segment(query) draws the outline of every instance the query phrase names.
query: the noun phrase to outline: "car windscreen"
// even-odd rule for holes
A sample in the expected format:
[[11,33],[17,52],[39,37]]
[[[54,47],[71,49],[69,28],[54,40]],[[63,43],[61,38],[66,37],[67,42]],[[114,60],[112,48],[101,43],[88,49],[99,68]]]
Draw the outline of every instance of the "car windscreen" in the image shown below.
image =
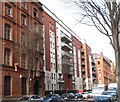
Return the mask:
[[29,100],[30,97],[23,97],[19,99],[20,101]]
[[50,94],[46,96],[46,98],[50,98],[54,95]]

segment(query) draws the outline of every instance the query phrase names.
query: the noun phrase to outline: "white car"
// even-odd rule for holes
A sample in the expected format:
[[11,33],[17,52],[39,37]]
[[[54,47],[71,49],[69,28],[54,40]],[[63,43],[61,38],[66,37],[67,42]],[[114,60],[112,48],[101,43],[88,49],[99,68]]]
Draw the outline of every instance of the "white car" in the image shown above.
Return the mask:
[[43,98],[39,97],[41,96],[35,95],[25,95],[21,97],[16,101],[19,102],[43,102],[44,101]]
[[89,92],[84,92],[82,93],[83,97],[84,98],[90,98],[90,96]]

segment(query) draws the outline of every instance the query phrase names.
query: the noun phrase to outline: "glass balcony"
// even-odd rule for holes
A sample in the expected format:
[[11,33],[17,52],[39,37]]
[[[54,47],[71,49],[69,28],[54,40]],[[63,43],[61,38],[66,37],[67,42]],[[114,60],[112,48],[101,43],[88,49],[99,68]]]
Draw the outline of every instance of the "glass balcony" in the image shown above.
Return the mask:
[[67,43],[71,43],[72,41],[70,37],[65,34],[62,33],[61,36],[61,41],[63,41]]

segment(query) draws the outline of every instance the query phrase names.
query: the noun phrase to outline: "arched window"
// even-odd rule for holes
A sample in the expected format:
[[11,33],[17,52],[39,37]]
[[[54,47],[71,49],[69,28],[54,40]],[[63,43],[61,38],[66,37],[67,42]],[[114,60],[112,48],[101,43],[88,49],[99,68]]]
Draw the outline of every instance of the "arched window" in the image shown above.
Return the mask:
[[4,53],[4,64],[6,65],[10,65],[10,49],[9,48],[5,48]]
[[11,80],[10,76],[5,76],[4,79],[4,96],[6,96],[10,95],[10,80],[11,82],[10,78]]
[[4,33],[4,38],[10,40],[10,38],[11,26],[9,24],[5,24]]
[[22,78],[22,95],[26,95],[26,78]]

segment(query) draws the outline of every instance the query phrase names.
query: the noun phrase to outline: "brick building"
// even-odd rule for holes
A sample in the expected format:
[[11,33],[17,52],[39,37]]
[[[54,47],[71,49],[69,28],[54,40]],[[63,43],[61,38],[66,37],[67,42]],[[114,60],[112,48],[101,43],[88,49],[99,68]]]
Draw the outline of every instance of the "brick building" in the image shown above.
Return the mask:
[[44,55],[43,46],[43,39],[42,24],[43,26],[42,19],[42,14],[43,10],[42,8],[42,4],[38,2],[2,2],[2,15],[0,15],[2,18],[2,33],[0,40],[2,40],[2,61],[0,70],[2,70],[2,96],[3,98],[7,97],[5,96],[16,97],[27,94],[37,94],[41,95],[44,94],[44,79],[43,60],[43,53]]
[[79,39],[74,36],[72,36],[73,51],[73,56],[74,70],[74,75],[73,76],[74,82],[73,87],[74,85],[73,89],[77,90],[81,90],[82,92],[83,88],[83,83],[82,83],[84,75],[83,77],[82,73],[82,65],[81,67],[82,61],[86,60],[85,59],[84,56],[80,55],[83,53],[81,53],[82,49],[82,43]]
[[44,50],[45,48],[44,60],[45,76],[45,89],[46,91],[51,90],[57,90],[57,83],[56,85],[57,81],[56,83],[57,75],[57,66],[56,68],[57,64],[57,46],[56,37],[57,39],[56,34],[56,22],[50,15],[45,12],[43,12],[42,15],[43,19],[44,31],[44,36],[45,40],[44,43],[45,41]]
[[96,83],[99,84],[105,84],[114,83],[115,81],[115,73],[114,75],[115,68],[114,64],[111,60],[106,57],[101,53],[99,54],[93,54],[94,62],[95,62],[96,72],[96,79],[97,77]]

